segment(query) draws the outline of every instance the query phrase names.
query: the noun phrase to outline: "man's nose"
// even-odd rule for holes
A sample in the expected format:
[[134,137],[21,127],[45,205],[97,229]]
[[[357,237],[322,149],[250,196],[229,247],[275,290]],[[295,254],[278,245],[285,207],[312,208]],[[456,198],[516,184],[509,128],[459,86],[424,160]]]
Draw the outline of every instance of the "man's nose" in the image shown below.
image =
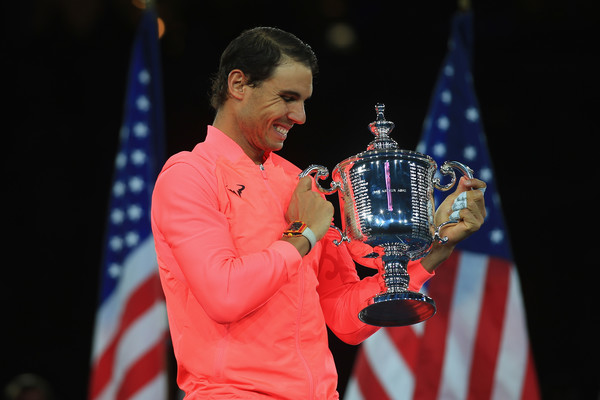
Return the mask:
[[306,121],[306,114],[304,106],[304,104],[305,103],[299,102],[290,107],[290,110],[288,114],[288,118],[294,122],[296,124],[304,124]]

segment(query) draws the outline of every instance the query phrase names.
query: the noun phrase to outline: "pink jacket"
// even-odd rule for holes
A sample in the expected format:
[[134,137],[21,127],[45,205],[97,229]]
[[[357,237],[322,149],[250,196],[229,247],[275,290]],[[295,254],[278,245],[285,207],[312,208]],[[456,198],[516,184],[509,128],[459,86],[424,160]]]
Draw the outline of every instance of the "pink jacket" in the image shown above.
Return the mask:
[[[358,344],[378,329],[360,322],[357,315],[371,297],[381,291],[383,283],[379,275],[359,280],[353,262],[344,245],[337,247],[331,241],[340,235],[332,229],[303,259],[290,243],[279,240],[287,224],[284,216],[300,170],[276,154],[271,154],[261,166],[255,165],[234,141],[210,125],[207,138],[190,152],[182,152],[170,158],[159,176],[153,193],[152,224],[162,285],[165,293],[172,340],[178,366],[178,383],[189,399],[233,398],[246,399],[284,398],[291,399],[337,399],[337,375],[332,355],[328,347],[326,323],[340,339],[351,344]],[[410,263],[411,289],[418,290],[430,276],[419,263]]]

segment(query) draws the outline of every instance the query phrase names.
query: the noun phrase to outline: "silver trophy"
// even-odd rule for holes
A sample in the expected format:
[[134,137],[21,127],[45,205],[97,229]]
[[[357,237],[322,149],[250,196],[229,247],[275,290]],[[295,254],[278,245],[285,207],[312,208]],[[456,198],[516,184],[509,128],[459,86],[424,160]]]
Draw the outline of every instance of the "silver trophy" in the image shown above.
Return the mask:
[[375,138],[364,151],[337,164],[332,173],[330,188],[325,190],[318,182],[330,176],[327,168],[319,165],[311,165],[301,173],[301,177],[314,174],[316,185],[321,192],[327,195],[338,192],[342,226],[341,240],[333,242],[337,245],[344,241],[348,242],[350,252],[357,263],[373,267],[376,259],[382,268],[385,290],[372,298],[369,305],[358,313],[360,320],[368,324],[378,326],[404,326],[424,321],[436,313],[435,301],[424,294],[408,290],[409,278],[406,268],[409,261],[421,258],[428,254],[436,240],[443,245],[448,237],[442,237],[440,231],[444,226],[456,222],[448,221],[438,226],[434,224],[435,208],[433,194],[434,188],[444,191],[451,189],[456,181],[455,168],[471,179],[474,175],[470,168],[456,161],[447,161],[440,168],[441,176],[449,176],[450,182],[442,186],[439,177],[434,176],[438,166],[435,161],[427,155],[412,151],[398,149],[398,144],[388,136],[394,126],[393,122],[385,120],[383,104],[376,104],[377,119],[368,126]]

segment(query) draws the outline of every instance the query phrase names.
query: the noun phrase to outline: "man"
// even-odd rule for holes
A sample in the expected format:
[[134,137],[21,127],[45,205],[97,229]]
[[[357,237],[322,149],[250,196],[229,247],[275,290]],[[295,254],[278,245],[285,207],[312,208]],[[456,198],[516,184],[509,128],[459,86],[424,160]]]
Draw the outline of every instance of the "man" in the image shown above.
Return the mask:
[[[338,232],[329,229],[334,210],[331,204],[311,189],[311,177],[298,180],[300,169],[272,152],[281,149],[293,125],[306,122],[304,103],[312,94],[312,79],[317,70],[316,59],[311,48],[289,33],[273,28],[256,28],[243,33],[224,50],[213,86],[212,103],[216,113],[213,125],[208,127],[207,138],[190,152],[179,153],[168,160],[157,180],[153,196],[152,223],[162,283],[166,297],[172,340],[178,366],[178,383],[188,399],[238,398],[243,399],[337,399],[337,373],[328,345],[326,323],[341,340],[357,345],[379,328],[360,322],[356,315],[385,286],[380,274],[360,280],[346,246],[332,244]],[[411,290],[418,290],[457,243],[478,229],[483,221],[485,211],[481,192],[468,189],[485,187],[484,182],[462,180],[456,192],[439,207],[436,217],[440,222],[449,218],[452,200],[460,193],[467,191],[467,206],[460,211],[461,222],[443,231],[451,240],[446,246],[436,246],[426,258],[409,264]],[[291,225],[305,228],[302,233],[291,231]]]

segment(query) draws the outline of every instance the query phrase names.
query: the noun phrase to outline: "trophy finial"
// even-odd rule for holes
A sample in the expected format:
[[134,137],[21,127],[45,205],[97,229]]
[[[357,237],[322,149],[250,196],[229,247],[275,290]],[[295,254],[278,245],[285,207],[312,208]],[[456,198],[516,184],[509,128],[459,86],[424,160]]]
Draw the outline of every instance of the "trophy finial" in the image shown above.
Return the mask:
[[385,120],[384,114],[385,110],[385,104],[381,103],[377,103],[375,106],[376,116],[377,114],[377,120]]
[[382,102],[375,105],[376,116],[376,120],[369,125],[369,129],[376,138],[374,141],[369,144],[367,150],[382,149],[392,149],[398,147],[397,143],[389,137],[389,134],[393,129],[395,125],[394,123],[385,119],[385,106]]

